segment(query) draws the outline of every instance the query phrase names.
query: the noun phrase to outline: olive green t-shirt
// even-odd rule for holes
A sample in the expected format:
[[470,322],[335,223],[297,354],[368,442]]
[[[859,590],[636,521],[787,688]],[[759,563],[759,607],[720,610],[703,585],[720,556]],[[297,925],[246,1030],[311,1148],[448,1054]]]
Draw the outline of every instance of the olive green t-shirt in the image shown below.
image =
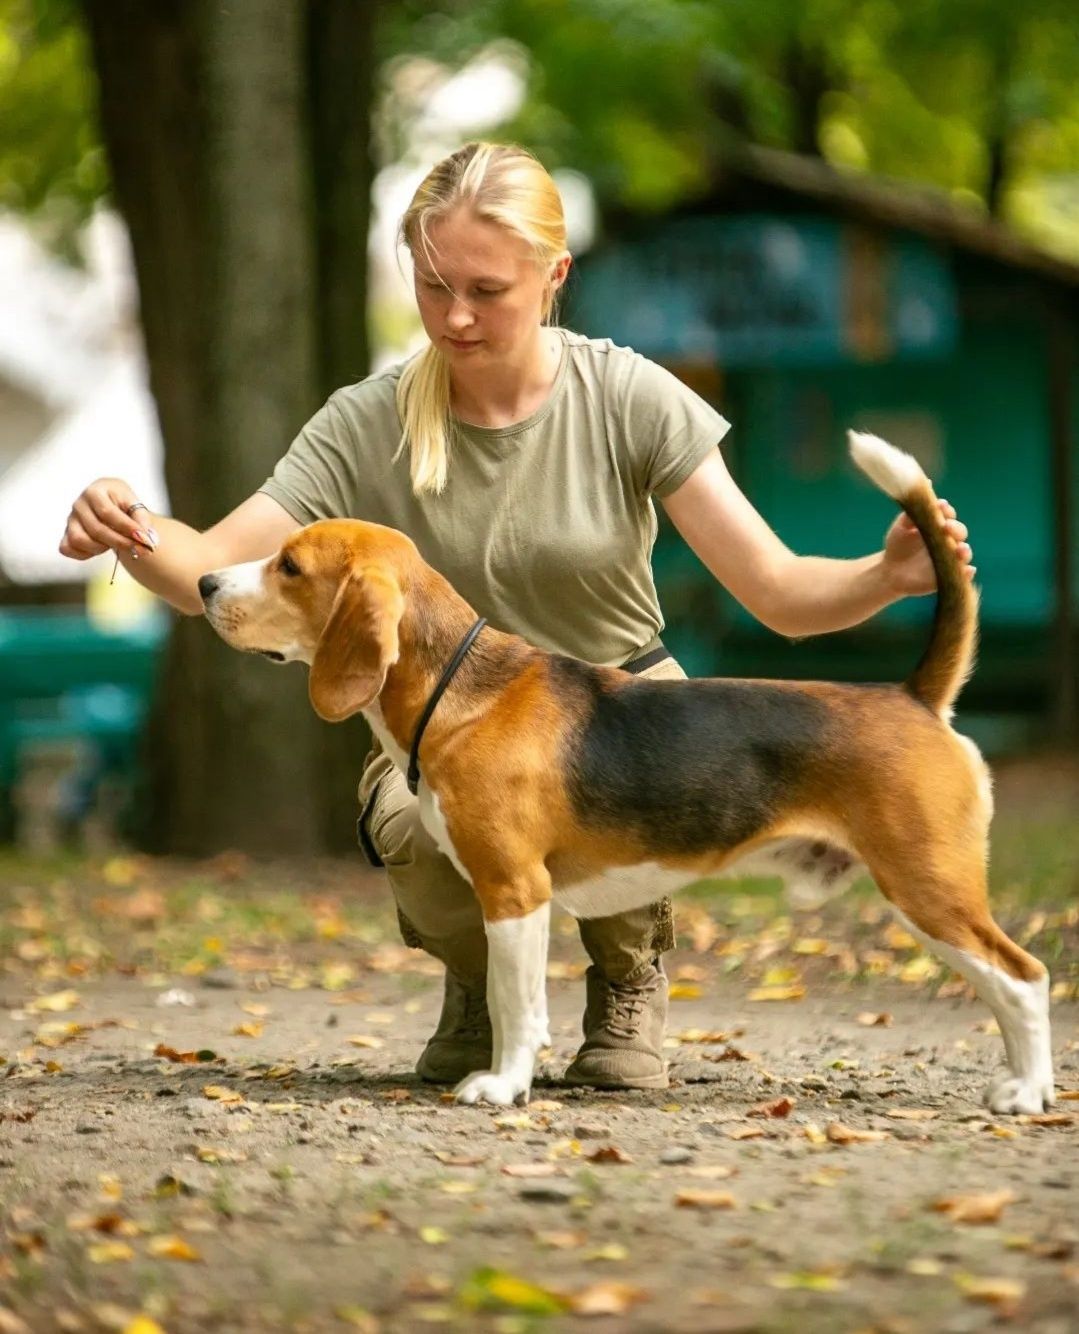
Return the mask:
[[529,418],[505,428],[484,428],[456,421],[445,490],[440,494],[413,495],[406,451],[394,460],[403,432],[394,397],[403,362],[334,393],[298,436],[261,489],[302,524],[331,517],[353,517],[395,527],[412,537],[422,554],[494,627],[520,634],[535,645],[600,664],[620,664],[655,641],[663,625],[650,564],[657,526],[652,496],[667,497],[681,486],[724,437],[729,423],[673,375],[629,349],[559,329],[564,344],[556,378],[546,401]]

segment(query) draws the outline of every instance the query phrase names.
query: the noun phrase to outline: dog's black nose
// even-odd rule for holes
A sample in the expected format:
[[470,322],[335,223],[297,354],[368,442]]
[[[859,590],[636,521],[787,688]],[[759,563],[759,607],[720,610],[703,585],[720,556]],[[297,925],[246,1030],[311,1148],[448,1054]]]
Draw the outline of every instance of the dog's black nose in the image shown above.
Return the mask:
[[217,577],[213,574],[205,574],[198,579],[198,590],[204,602],[208,602],[212,595],[216,592],[220,585]]

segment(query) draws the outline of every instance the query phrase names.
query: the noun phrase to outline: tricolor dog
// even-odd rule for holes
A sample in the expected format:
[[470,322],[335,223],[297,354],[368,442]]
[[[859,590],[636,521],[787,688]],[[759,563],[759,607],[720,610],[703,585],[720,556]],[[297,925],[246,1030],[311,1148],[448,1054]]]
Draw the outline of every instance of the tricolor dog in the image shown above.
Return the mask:
[[[843,850],[864,864],[912,934],[969,981],[999,1021],[1009,1069],[986,1092],[995,1113],[1039,1113],[1053,1101],[1047,971],[997,927],[986,904],[987,844],[992,807],[989,774],[975,746],[950,727],[951,706],[974,663],[978,597],[961,573],[928,480],[915,460],[874,437],[851,434],[854,461],[918,524],[937,573],[938,601],[928,649],[905,684],[872,686],[726,679],[651,681],[547,652],[485,625],[402,533],[350,519],[318,522],[295,532],[273,557],[209,573],[198,582],[210,624],[231,646],[308,665],[311,704],[322,718],[335,722],[361,711],[401,769],[410,768],[424,826],[472,885],[482,907],[489,944],[488,1000],[494,1031],[492,1070],[472,1073],[455,1090],[460,1101],[506,1105],[528,1097],[537,1050],[548,1042],[545,976],[551,901],[582,917],[610,915],[648,902],[765,851]],[[844,864],[842,855],[825,855],[824,868]]]

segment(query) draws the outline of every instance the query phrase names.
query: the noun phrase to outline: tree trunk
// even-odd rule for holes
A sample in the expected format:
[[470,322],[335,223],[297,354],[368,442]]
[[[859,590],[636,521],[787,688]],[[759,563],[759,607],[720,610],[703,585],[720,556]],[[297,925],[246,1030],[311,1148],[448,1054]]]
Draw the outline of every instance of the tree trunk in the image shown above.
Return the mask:
[[[379,0],[309,0],[307,63],[310,159],[314,198],[314,238],[317,277],[316,372],[321,397],[366,375],[369,363],[366,290],[368,265],[367,248],[374,167],[371,150],[371,109],[374,93],[374,34]],[[370,745],[370,734],[361,717],[332,726],[324,724],[320,732],[322,833],[328,850],[355,850],[356,786],[362,761]]]
[[[102,122],[117,198],[131,231],[153,387],[166,443],[166,474],[175,514],[202,529],[257,489],[304,421],[325,397],[327,368],[341,365],[341,353],[326,350],[342,335],[340,317],[315,318],[322,292],[336,284],[339,261],[312,222],[326,189],[311,190],[310,145],[324,139],[321,130],[309,135],[307,13],[339,6],[298,0],[247,0],[235,7],[199,0],[84,0],[99,78]],[[198,855],[230,845],[255,851],[311,853],[326,845],[325,766],[328,726],[317,721],[307,702],[304,674],[295,667],[282,671],[226,648],[201,621],[180,619],[171,640],[149,732],[149,779],[142,840],[151,848]],[[350,268],[352,299],[363,321],[366,203],[355,242],[362,269]],[[355,379],[366,367],[363,335],[351,353]],[[366,102],[351,109],[366,144]],[[353,790],[362,754],[352,756],[345,790]],[[341,206],[331,231],[341,236],[347,209]],[[344,6],[357,21],[367,6]],[[342,153],[339,170],[350,171],[353,159]]]

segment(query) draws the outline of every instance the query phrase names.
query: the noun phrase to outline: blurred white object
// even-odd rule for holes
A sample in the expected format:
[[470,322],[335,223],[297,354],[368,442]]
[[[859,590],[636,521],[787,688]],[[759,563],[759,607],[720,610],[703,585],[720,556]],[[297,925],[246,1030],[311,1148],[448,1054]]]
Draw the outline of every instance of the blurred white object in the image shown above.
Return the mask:
[[0,216],[0,575],[20,584],[86,581],[112,563],[111,555],[80,563],[61,557],[57,549],[73,499],[84,486],[101,475],[125,478],[152,509],[167,512],[160,429],[148,385],[135,306],[135,289],[126,231],[116,215],[100,211],[82,236],[87,267],[78,270],[44,251],[21,219]]

